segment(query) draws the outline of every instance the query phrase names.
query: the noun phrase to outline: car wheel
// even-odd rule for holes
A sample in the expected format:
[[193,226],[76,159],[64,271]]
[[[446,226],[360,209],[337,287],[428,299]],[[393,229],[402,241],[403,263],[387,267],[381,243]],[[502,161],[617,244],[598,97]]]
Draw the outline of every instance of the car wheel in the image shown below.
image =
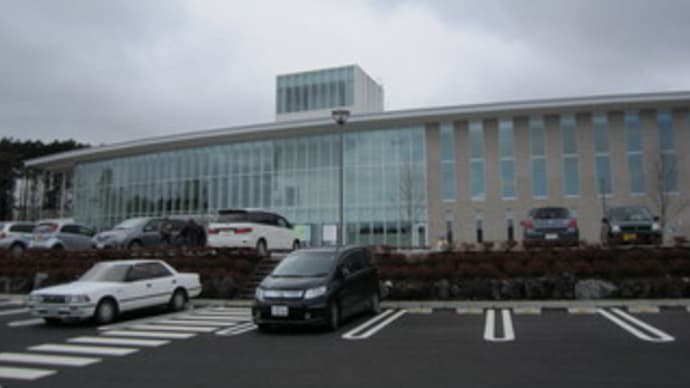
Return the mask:
[[51,249],[59,251],[64,250],[64,246],[63,246],[59,244],[52,247],[54,248]]
[[257,243],[256,249],[259,256],[263,258],[268,256],[268,251],[265,240],[261,239],[263,240],[259,240]]
[[49,318],[45,317],[47,318],[43,318],[45,323],[48,325],[57,325],[61,323],[61,320],[58,318]]
[[296,240],[296,241],[293,242],[293,245],[292,249],[293,251],[296,250],[300,249],[300,242]]
[[141,242],[137,241],[133,241],[129,244],[128,248],[132,250],[137,249],[141,249],[143,246]]
[[374,292],[371,297],[370,300],[370,308],[372,313],[374,314],[378,314],[381,312],[380,297],[378,293],[379,292]]
[[177,289],[173,294],[169,303],[169,309],[176,312],[184,310],[187,304],[188,299],[186,294],[183,290]]
[[19,243],[16,243],[12,245],[10,249],[10,253],[14,256],[19,256],[23,254],[25,249],[23,245]]
[[117,315],[117,307],[114,301],[109,299],[105,299],[100,302],[99,303],[94,314],[95,321],[99,324],[106,324],[114,321]]
[[329,330],[334,331],[338,329],[340,322],[340,310],[336,302],[331,302],[328,307],[328,315],[327,326]]

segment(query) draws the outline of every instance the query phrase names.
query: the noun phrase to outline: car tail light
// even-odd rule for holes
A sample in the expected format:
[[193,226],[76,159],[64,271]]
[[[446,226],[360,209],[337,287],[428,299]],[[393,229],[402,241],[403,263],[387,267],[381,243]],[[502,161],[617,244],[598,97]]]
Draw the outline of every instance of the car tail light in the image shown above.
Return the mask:
[[534,225],[532,221],[533,220],[526,220],[524,223],[524,227],[527,229],[534,229]]
[[209,229],[208,232],[208,234],[219,234],[219,229]]
[[577,222],[578,221],[574,218],[573,218],[571,219],[570,219],[568,224],[568,228],[575,229],[578,227]]
[[235,229],[235,234],[247,234],[252,232],[252,228],[239,228]]

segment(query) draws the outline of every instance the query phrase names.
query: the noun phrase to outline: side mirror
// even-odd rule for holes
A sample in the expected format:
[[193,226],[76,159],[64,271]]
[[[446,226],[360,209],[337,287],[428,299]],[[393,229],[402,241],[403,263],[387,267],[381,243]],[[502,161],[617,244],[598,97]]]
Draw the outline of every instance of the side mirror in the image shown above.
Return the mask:
[[338,277],[341,279],[345,279],[350,275],[350,271],[344,266],[339,266],[337,273],[338,273]]
[[655,222],[659,222],[660,221],[660,217],[658,216],[654,216],[653,219]]
[[602,223],[607,224],[609,223],[609,220],[605,217],[604,216],[601,220]]

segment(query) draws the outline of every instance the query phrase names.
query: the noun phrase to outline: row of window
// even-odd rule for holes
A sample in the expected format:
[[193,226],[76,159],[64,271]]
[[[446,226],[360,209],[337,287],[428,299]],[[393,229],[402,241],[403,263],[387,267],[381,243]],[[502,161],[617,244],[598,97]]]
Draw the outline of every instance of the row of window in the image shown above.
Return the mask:
[[[562,163],[563,192],[566,197],[580,196],[580,136],[585,135],[577,125],[574,114],[559,116],[559,127],[561,138],[560,148]],[[653,168],[648,172],[661,179],[665,192],[678,192],[678,177],[674,130],[671,112],[657,112],[656,118],[660,156],[658,161],[646,161]],[[529,154],[532,196],[537,199],[548,198],[548,185],[547,132],[542,116],[529,117]],[[592,117],[592,135],[594,147],[594,169],[598,193],[607,195],[613,193],[613,180],[610,157],[610,133],[607,113],[595,113]],[[642,132],[639,112],[626,112],[624,122],[629,178],[629,191],[633,194],[644,194],[646,190]],[[517,195],[517,182],[515,162],[515,139],[513,119],[500,119],[498,125],[498,140],[501,195],[505,199],[515,199]],[[470,192],[473,200],[483,200],[485,196],[485,146],[483,121],[479,119],[468,122],[468,153],[470,166]],[[452,123],[442,123],[440,130],[441,150],[442,200],[449,201],[456,200],[456,188],[454,132]]]
[[277,105],[276,110],[279,114],[347,106],[353,105],[354,93],[354,67],[345,67],[347,68],[334,69],[290,75],[280,76],[277,81]]

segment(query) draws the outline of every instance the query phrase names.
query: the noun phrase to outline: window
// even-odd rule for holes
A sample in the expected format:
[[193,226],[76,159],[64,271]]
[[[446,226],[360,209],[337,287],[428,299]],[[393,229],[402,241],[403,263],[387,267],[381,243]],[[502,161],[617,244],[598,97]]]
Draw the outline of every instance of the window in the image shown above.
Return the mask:
[[62,233],[75,234],[79,234],[80,231],[78,226],[77,225],[69,224],[68,225],[64,225],[61,230]]
[[671,112],[664,111],[657,114],[657,122],[661,155],[661,159],[658,168],[657,166],[659,176],[663,181],[663,187],[665,192],[678,192],[677,165],[675,147],[675,138]]
[[626,112],[624,117],[627,151],[628,164],[630,184],[630,192],[633,194],[643,194],[645,191],[645,183],[643,165],[642,140],[640,124],[640,118],[638,112]]
[[564,115],[560,117],[560,123],[562,143],[563,177],[563,189],[565,196],[576,196],[580,194],[579,175],[579,148],[575,116],[573,115]]
[[442,190],[442,199],[445,201],[452,201],[456,199],[455,161],[454,148],[454,132],[453,125],[450,123],[445,123],[441,125],[440,135],[441,147]]
[[[9,230],[11,232],[28,233],[32,233],[33,229],[34,229],[34,225],[30,224],[15,224],[10,227]],[[2,225],[0,225],[0,230],[2,229]]]
[[547,178],[545,144],[545,128],[543,118],[538,116],[530,117],[530,146],[532,169],[532,189],[533,197],[538,198],[547,198]]
[[514,199],[516,195],[515,164],[514,153],[514,132],[512,119],[501,119],[499,122],[499,145],[500,157],[501,179],[501,188],[503,199]]
[[485,196],[484,158],[484,134],[482,120],[472,120],[469,124],[470,166],[471,196],[473,200],[483,200]]
[[600,112],[593,115],[593,124],[595,152],[595,168],[598,190],[599,194],[612,194],[612,180],[609,155],[608,120],[606,113]]

